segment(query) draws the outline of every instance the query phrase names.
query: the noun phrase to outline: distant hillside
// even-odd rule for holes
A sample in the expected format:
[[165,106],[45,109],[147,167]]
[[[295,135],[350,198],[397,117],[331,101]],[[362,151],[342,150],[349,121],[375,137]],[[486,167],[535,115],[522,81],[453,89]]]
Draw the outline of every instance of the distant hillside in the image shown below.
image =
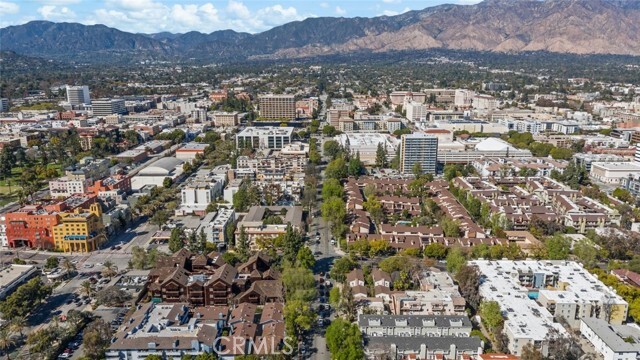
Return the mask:
[[40,21],[0,29],[0,50],[11,50],[21,54],[91,61],[123,60],[192,58],[215,61],[235,59],[301,57],[369,51],[381,53],[400,50],[419,50],[439,48],[507,52],[541,51],[582,54],[613,54],[640,55],[640,0],[487,0],[477,5],[442,5],[391,17],[385,16],[373,18],[313,18],[289,23],[255,35],[227,30],[204,34],[195,31],[182,34],[161,33],[148,35],[128,33],[101,25],[88,26],[77,24]]

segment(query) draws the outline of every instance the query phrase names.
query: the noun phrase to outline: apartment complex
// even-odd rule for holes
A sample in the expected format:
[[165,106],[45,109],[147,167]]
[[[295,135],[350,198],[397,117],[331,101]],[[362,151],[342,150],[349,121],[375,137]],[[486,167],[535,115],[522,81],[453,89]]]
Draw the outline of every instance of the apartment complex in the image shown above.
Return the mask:
[[292,120],[296,118],[296,114],[295,99],[294,95],[281,95],[270,94],[266,95],[259,96],[259,100],[260,118],[267,120]]
[[218,127],[231,127],[239,125],[239,112],[212,112],[211,116],[215,126]]
[[528,343],[540,349],[543,345],[543,341],[550,329],[556,329],[562,336],[567,331],[556,321],[561,317],[573,328],[580,328],[580,319],[591,318],[603,319],[614,325],[623,323],[627,316],[628,304],[578,263],[569,261],[546,261],[526,260],[520,261],[500,260],[496,261],[484,260],[473,260],[470,265],[477,266],[484,279],[480,287],[480,294],[484,300],[492,300],[498,302],[502,311],[507,315],[504,326],[504,332],[509,339],[509,351],[515,355],[521,355],[522,347]]
[[436,137],[420,133],[402,135],[400,150],[400,169],[402,173],[409,174],[413,171],[415,164],[420,164],[423,173],[436,174],[438,147],[438,138]]
[[[251,244],[251,248],[257,248],[255,241],[259,238],[263,237],[268,238],[273,238],[286,233],[286,229],[289,223],[295,229],[299,230],[303,229],[303,208],[299,206],[252,206],[246,216],[237,224],[236,237],[238,237],[241,231],[245,232]],[[273,220],[277,216],[281,221],[270,221],[266,222],[267,219]]]

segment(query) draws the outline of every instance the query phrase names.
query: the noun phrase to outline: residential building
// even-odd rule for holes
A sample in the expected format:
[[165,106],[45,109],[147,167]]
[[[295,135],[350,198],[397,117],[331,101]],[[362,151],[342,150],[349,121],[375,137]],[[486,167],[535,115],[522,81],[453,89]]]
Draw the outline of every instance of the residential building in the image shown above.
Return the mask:
[[638,326],[622,325],[612,325],[602,319],[590,318],[581,319],[580,331],[581,335],[585,337],[603,357],[604,360],[634,360],[640,358],[640,330]]
[[[299,230],[303,229],[303,208],[299,206],[253,206],[241,221],[237,224],[236,235],[237,239],[242,229],[247,236],[253,248],[257,247],[255,241],[259,238],[263,237],[272,238],[282,234],[286,233],[286,229],[289,224],[295,229]],[[275,217],[279,218],[278,221],[274,221]]]
[[423,359],[446,360],[473,359],[483,352],[484,342],[479,337],[416,337],[392,336],[390,337],[365,337],[366,346],[365,349],[365,355],[371,359],[378,358],[386,356],[392,359]]
[[73,86],[67,85],[66,90],[67,101],[71,106],[87,105],[91,104],[89,89],[87,85],[81,86]]
[[409,174],[412,173],[415,164],[420,164],[423,173],[436,174],[438,147],[438,137],[428,135],[421,133],[415,133],[402,135],[400,150],[400,171],[405,174]]
[[497,103],[496,99],[492,96],[488,95],[476,94],[473,98],[472,104],[474,109],[491,111],[497,109]]
[[591,170],[592,164],[597,163],[615,163],[630,162],[630,159],[622,156],[611,154],[602,154],[582,153],[574,154],[573,159],[578,166],[583,166],[588,174]]
[[115,114],[126,114],[125,99],[101,99],[92,101],[93,116],[98,117],[104,117]]
[[226,244],[228,240],[226,230],[227,226],[235,221],[236,218],[234,209],[219,208],[217,213],[212,213],[216,216],[209,222],[203,221],[205,224],[205,233],[207,237],[207,241],[211,242],[216,243]]
[[238,149],[246,148],[261,149],[281,149],[292,142],[294,127],[247,127],[236,135],[236,145]]
[[68,180],[75,181],[80,181],[89,179],[94,180],[99,180],[109,175],[110,161],[107,159],[95,159],[91,157],[85,157],[78,164],[65,168],[65,174]]
[[292,120],[296,118],[296,114],[295,99],[294,95],[289,95],[285,94],[281,95],[270,94],[266,95],[259,96],[259,102],[260,118],[267,120]]
[[205,215],[207,206],[222,194],[223,184],[220,182],[191,181],[182,188],[181,193],[181,203],[178,209],[176,209],[176,214],[182,216],[189,214]]
[[461,108],[466,108],[471,107],[473,102],[473,98],[476,96],[475,92],[471,90],[462,89],[458,89],[455,91],[454,100],[454,105]]
[[194,313],[190,314],[190,308],[187,303],[165,304],[150,302],[136,306],[134,312],[122,326],[119,330],[115,332],[105,354],[106,360],[117,360],[121,359],[142,360],[151,355],[156,355],[168,359],[181,358],[186,355],[195,356],[204,352],[210,353],[215,351],[217,345],[215,340],[222,335],[222,328],[227,326],[229,308],[224,306],[207,309],[194,309]]
[[469,319],[466,315],[451,316],[445,315],[358,315],[358,324],[363,335],[373,338],[392,336],[417,337],[469,337],[472,329],[472,325]]
[[59,198],[61,197],[66,198],[75,194],[83,194],[87,193],[88,188],[92,182],[92,178],[74,180],[67,177],[61,177],[54,180],[49,181],[49,191],[52,198]]
[[198,123],[202,123],[207,121],[207,109],[202,108],[198,108],[191,111],[191,117],[194,121]]
[[90,252],[98,249],[100,244],[106,241],[106,237],[102,220],[102,212],[99,203],[94,203],[90,205],[89,211],[78,209],[72,212],[59,213],[59,223],[52,228],[55,247],[65,252]]
[[484,280],[480,287],[480,296],[487,301],[497,301],[502,311],[508,315],[504,325],[504,333],[509,339],[509,351],[515,355],[521,355],[523,345],[530,344],[546,353],[543,342],[550,329],[555,329],[562,336],[566,336],[566,330],[556,321],[561,317],[573,328],[580,328],[580,319],[587,318],[609,319],[611,325],[621,324],[627,317],[628,304],[578,263],[569,261],[533,260],[514,261],[506,260],[472,260],[469,265],[477,266]]
[[432,101],[430,100],[435,100],[435,103],[440,104],[450,104],[454,103],[456,90],[454,89],[439,89],[423,89],[422,91],[425,96],[425,100],[422,102]]

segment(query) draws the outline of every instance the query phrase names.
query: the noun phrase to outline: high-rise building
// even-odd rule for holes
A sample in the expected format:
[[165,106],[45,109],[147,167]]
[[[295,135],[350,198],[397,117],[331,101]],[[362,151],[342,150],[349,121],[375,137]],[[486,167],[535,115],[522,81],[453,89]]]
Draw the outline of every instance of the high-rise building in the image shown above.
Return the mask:
[[66,88],[67,96],[67,101],[70,105],[74,105],[91,104],[89,90],[88,86],[69,86],[69,84]]
[[405,105],[406,117],[410,120],[416,122],[424,122],[427,117],[427,106],[422,103],[414,102],[413,101],[406,104]]
[[265,119],[278,120],[284,119],[288,120],[292,120],[296,118],[295,99],[293,95],[279,95],[269,94],[267,95],[263,95],[259,97],[260,117]]
[[0,113],[4,112],[8,112],[9,108],[9,100],[6,98],[0,98]]
[[400,158],[401,172],[407,174],[412,173],[414,165],[418,162],[421,166],[423,173],[435,174],[437,162],[438,138],[434,136],[423,134],[425,133],[414,133],[412,134],[406,134],[402,136],[401,145],[401,154]]
[[126,114],[125,99],[101,99],[92,101],[93,116],[100,117],[104,117],[115,114]]

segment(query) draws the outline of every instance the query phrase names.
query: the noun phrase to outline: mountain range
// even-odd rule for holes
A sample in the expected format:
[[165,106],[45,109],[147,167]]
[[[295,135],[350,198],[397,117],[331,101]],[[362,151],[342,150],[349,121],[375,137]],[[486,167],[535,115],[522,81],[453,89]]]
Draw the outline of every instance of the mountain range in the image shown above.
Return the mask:
[[9,50],[20,54],[47,58],[83,61],[111,61],[115,59],[134,61],[146,59],[194,59],[210,61],[220,61],[238,59],[277,59],[366,52],[381,53],[404,50],[421,50],[437,48],[517,53],[531,51],[543,51],[580,54],[611,54],[640,55],[640,0],[486,0],[476,5],[442,5],[393,16],[344,18],[320,17],[291,22],[257,34],[240,33],[232,30],[224,30],[206,34],[194,31],[182,34],[163,33],[151,34],[133,34],[102,25],[89,25],[36,21],[0,29],[0,50]]

